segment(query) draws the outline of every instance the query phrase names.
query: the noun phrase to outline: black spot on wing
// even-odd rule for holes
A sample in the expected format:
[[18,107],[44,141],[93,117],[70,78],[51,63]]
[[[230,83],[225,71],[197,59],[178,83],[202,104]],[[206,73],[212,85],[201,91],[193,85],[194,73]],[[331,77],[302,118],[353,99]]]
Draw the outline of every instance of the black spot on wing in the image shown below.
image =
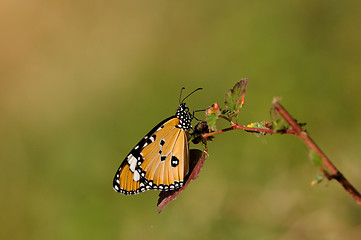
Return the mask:
[[146,141],[147,146],[148,145],[152,143],[153,142],[151,138],[148,138]]
[[172,156],[171,161],[171,163],[172,167],[176,167],[179,163],[179,159],[175,156]]
[[149,145],[151,143],[155,141],[156,137],[157,137],[155,133],[160,129],[163,128],[165,123],[176,117],[174,116],[172,116],[162,121],[158,124],[150,131],[146,135],[144,138],[142,138],[138,144],[141,149],[145,147],[145,145]]

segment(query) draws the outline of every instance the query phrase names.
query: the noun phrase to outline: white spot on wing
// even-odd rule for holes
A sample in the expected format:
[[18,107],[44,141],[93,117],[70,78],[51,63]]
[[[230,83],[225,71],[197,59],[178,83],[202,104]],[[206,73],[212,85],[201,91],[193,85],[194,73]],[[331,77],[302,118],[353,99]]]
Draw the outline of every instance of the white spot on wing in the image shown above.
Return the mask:
[[135,181],[139,181],[140,180],[140,176],[139,172],[135,171],[133,176],[133,180]]
[[130,166],[131,167],[129,167],[132,172],[134,173],[135,171],[135,169],[137,162],[136,158],[131,154],[128,156],[128,162]]

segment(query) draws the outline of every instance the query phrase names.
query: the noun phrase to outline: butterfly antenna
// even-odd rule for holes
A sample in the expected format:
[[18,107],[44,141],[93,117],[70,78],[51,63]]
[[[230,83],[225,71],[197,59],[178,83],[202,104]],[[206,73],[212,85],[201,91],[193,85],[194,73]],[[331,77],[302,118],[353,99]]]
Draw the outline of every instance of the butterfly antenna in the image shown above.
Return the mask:
[[[196,89],[189,94],[184,98],[182,98],[184,99],[180,102],[183,103],[185,99],[186,99],[191,95],[197,91],[200,90],[204,89],[202,88],[198,88]],[[183,87],[182,90],[184,89]]]
[[[181,99],[182,93],[185,88],[186,87],[182,87],[180,92],[179,101],[179,105],[181,103]],[[183,102],[183,101],[182,100],[182,102]]]

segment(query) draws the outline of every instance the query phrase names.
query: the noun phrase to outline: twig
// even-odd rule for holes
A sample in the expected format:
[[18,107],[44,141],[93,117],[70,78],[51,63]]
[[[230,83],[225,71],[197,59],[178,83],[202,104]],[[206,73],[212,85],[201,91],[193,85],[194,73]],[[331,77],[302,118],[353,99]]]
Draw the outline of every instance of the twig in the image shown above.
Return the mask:
[[271,134],[290,134],[298,136],[308,147],[309,149],[313,151],[322,159],[322,163],[320,169],[328,180],[336,179],[341,185],[354,199],[359,206],[361,206],[361,195],[328,158],[310,137],[307,133],[276,99],[273,99],[273,107],[287,122],[290,125],[291,129],[281,130],[276,130],[264,128],[254,128],[243,126],[237,124],[232,122],[232,127],[226,128],[218,131],[207,133],[202,134],[202,138],[206,139],[212,136],[225,132],[238,129],[239,130],[245,130],[245,131],[262,133]]
[[238,129],[239,130],[243,130],[251,132],[263,133],[272,134],[291,134],[296,135],[295,131],[293,129],[281,130],[276,131],[272,129],[260,128],[255,128],[244,126],[239,125],[235,123],[232,123],[232,127],[227,128],[213,132],[207,133],[205,133],[201,136],[205,139],[206,139],[211,136],[212,136],[225,132]]
[[284,118],[294,131],[294,135],[298,136],[308,147],[308,148],[316,153],[322,160],[322,164],[320,167],[321,170],[327,178],[329,180],[336,179],[342,186],[355,200],[357,204],[361,206],[361,195],[334,165],[316,144],[309,136],[306,131],[301,128],[301,127],[294,119],[276,99],[273,102],[274,109]]

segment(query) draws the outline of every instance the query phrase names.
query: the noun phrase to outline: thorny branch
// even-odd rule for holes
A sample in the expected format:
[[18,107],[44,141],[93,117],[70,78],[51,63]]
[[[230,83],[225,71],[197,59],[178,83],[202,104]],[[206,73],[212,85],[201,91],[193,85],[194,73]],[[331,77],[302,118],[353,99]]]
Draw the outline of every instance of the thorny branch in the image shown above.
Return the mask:
[[294,131],[296,136],[297,136],[306,144],[308,148],[316,153],[322,160],[322,164],[319,169],[324,173],[328,180],[336,179],[341,185],[354,199],[359,206],[361,206],[361,195],[336,167],[309,136],[306,131],[301,128],[301,127],[279,102],[277,100],[273,100],[273,105],[275,109],[288,123]]
[[336,179],[346,191],[356,202],[361,207],[361,195],[355,188],[344,176],[335,166],[316,144],[309,136],[308,134],[286,110],[275,98],[273,104],[274,109],[279,113],[286,122],[290,125],[291,129],[280,131],[276,131],[272,129],[257,128],[253,128],[239,125],[235,123],[232,123],[232,127],[226,128],[218,131],[207,133],[203,133],[202,136],[205,139],[223,132],[234,130],[238,129],[247,131],[271,134],[291,134],[296,136],[300,138],[306,145],[309,149],[313,151],[322,159],[322,163],[320,169],[328,180]]

